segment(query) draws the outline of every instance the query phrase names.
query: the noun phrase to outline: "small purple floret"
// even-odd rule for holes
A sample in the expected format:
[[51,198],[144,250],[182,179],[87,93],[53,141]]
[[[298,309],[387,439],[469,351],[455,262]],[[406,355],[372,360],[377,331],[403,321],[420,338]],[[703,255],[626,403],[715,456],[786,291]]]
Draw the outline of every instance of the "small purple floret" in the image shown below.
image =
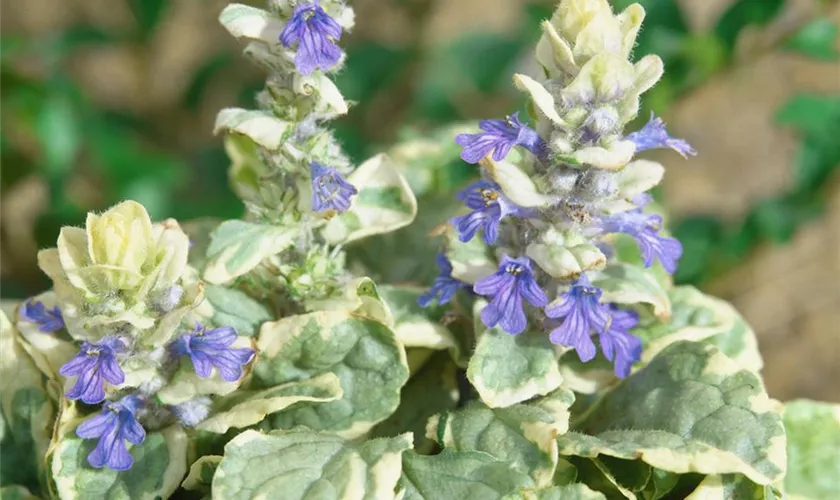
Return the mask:
[[537,156],[543,156],[546,151],[545,143],[536,132],[519,121],[517,112],[510,116],[505,120],[483,120],[479,122],[479,127],[483,132],[476,134],[460,134],[455,138],[455,142],[463,147],[461,157],[465,162],[473,164],[477,163],[492,151],[492,158],[496,161],[502,161],[508,154],[513,146],[518,145],[524,147]]
[[436,257],[436,263],[439,269],[439,273],[430,289],[418,297],[417,303],[422,307],[426,307],[430,305],[436,297],[439,305],[444,305],[451,301],[458,289],[466,285],[462,282],[456,279],[451,276],[452,268],[451,263],[444,253],[439,253]]
[[125,441],[138,445],[144,441],[146,433],[137,420],[135,414],[143,402],[138,396],[132,395],[122,398],[119,402],[105,404],[101,412],[87,420],[77,427],[76,432],[77,436],[86,439],[100,438],[96,446],[87,458],[89,464],[96,469],[106,467],[119,471],[129,470],[133,464],[133,458],[127,449]]
[[174,341],[171,348],[174,355],[179,356],[188,355],[198,376],[204,378],[211,376],[213,366],[217,368],[222,379],[229,382],[235,382],[241,378],[243,372],[242,367],[253,359],[255,351],[249,348],[230,348],[238,336],[232,327],[223,327],[207,330],[197,322],[194,331],[183,335]]
[[492,327],[498,324],[503,330],[511,334],[521,333],[527,327],[527,321],[523,307],[523,298],[533,306],[538,307],[544,307],[548,301],[547,297],[534,278],[530,259],[526,257],[512,259],[505,254],[496,273],[477,282],[473,288],[476,293],[491,298],[490,303],[482,310],[481,317],[484,324],[488,327]]
[[657,258],[669,274],[676,272],[677,266],[683,250],[679,240],[669,237],[663,237],[659,233],[662,223],[661,215],[644,213],[640,210],[615,214],[602,219],[598,224],[604,233],[624,233],[633,237],[639,245],[646,268],[650,267]]
[[302,3],[295,9],[291,18],[282,31],[279,39],[283,45],[290,48],[297,42],[298,44],[295,60],[296,67],[301,74],[308,75],[318,68],[325,70],[330,69],[338,63],[342,56],[342,52],[335,42],[341,39],[342,28],[334,19],[330,17],[317,2]]
[[524,217],[529,215],[528,210],[515,204],[506,197],[496,183],[486,180],[481,180],[472,184],[458,193],[457,195],[460,200],[464,201],[465,205],[473,210],[468,214],[454,218],[450,221],[458,231],[460,241],[467,242],[473,238],[479,229],[483,229],[483,238],[486,243],[491,245],[495,243],[498,238],[500,222],[505,216],[510,215]]
[[37,324],[40,332],[45,333],[53,333],[64,328],[65,326],[62,314],[58,306],[56,306],[51,309],[47,310],[43,302],[37,301],[33,299],[28,299],[20,308],[19,313],[22,319],[29,322]]
[[107,337],[96,343],[82,342],[79,353],[62,366],[59,371],[60,375],[77,377],[75,384],[66,394],[69,399],[80,400],[88,404],[95,404],[105,400],[104,381],[116,385],[123,384],[125,376],[116,359],[116,353],[124,349],[124,344],[118,339],[111,337]]
[[589,362],[597,355],[596,347],[591,336],[593,332],[598,334],[602,351],[607,359],[615,362],[614,370],[617,377],[624,378],[629,374],[632,364],[641,359],[641,340],[628,332],[636,325],[638,318],[633,312],[619,310],[613,305],[600,303],[602,292],[600,288],[593,286],[585,275],[581,275],[568,291],[562,294],[558,302],[552,304],[545,309],[546,315],[551,318],[562,320],[561,324],[550,332],[550,339],[552,343],[574,348],[582,362]]
[[336,169],[313,162],[310,164],[312,180],[312,207],[317,213],[331,209],[339,213],[347,211],[350,207],[351,203],[350,198],[358,193],[357,189],[353,185],[346,181]]
[[655,117],[653,112],[649,121],[643,128],[638,131],[628,134],[624,139],[634,142],[636,146],[636,153],[652,149],[669,148],[677,152],[684,157],[697,154],[687,141],[669,136],[666,129],[665,124],[662,119]]

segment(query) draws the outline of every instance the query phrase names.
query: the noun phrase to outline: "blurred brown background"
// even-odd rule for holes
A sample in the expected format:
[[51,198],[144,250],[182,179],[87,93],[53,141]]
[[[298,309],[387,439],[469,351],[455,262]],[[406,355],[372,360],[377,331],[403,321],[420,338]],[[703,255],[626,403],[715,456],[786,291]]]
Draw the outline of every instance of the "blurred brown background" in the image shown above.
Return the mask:
[[[734,303],[756,329],[766,363],[765,376],[771,395],[781,399],[804,397],[840,401],[840,176],[840,121],[839,2],[812,0],[658,0],[643,2],[649,13],[638,52],[662,53],[669,76],[647,97],[644,117],[652,109],[663,115],[672,134],[688,139],[701,155],[686,161],[671,153],[652,155],[669,167],[661,196],[672,213],[672,226],[687,248],[679,281],[695,284]],[[216,22],[224,0],[4,0],[0,17],[2,73],[2,270],[3,297],[24,297],[48,286],[35,265],[36,248],[52,245],[61,224],[82,224],[84,213],[130,197],[145,203],[155,217],[238,216],[239,206],[226,187],[226,159],[211,131],[216,112],[224,106],[249,105],[263,77],[239,55],[241,48]],[[511,72],[531,68],[529,47],[539,35],[537,22],[551,13],[552,1],[496,0],[356,0],[357,28],[347,39],[348,66],[338,78],[343,92],[360,103],[338,126],[338,134],[355,160],[395,140],[404,124],[430,128],[456,120],[491,117],[507,113],[521,99],[509,84]]]

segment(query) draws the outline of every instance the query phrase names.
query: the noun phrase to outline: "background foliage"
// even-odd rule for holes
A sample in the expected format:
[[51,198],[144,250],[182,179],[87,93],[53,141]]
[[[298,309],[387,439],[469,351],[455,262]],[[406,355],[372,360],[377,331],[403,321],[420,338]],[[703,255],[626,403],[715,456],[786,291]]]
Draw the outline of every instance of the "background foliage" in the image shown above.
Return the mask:
[[[109,2],[78,0],[58,9],[51,22],[25,21],[38,11],[39,2],[4,7],[3,32],[0,38],[0,97],[3,103],[0,154],[2,165],[2,288],[4,297],[26,297],[49,286],[34,264],[35,249],[53,245],[60,226],[80,224],[87,210],[105,208],[127,197],[143,202],[154,218],[237,217],[242,209],[227,185],[227,161],[220,141],[210,135],[213,113],[224,105],[249,105],[264,77],[250,68],[214,21],[222,2],[191,0],[124,0]],[[478,15],[469,2],[447,14],[450,22],[441,21],[442,0],[360,0],[356,3],[359,27],[347,42],[348,62],[337,83],[347,98],[360,103],[338,125],[338,135],[356,163],[396,140],[457,121],[496,116],[522,102],[508,80],[513,69],[531,65],[529,50],[539,34],[538,22],[551,14],[552,1],[524,0],[493,2],[516,21],[485,20],[492,29],[459,29],[459,20]],[[666,61],[666,78],[648,94],[642,119],[652,110],[666,117],[681,102],[769,52],[794,53],[824,65],[838,61],[837,1],[741,0],[708,3],[721,6],[700,29],[690,1],[641,0],[648,14],[635,56],[657,53]],[[686,248],[677,281],[702,286],[744,264],[761,244],[786,244],[805,223],[824,213],[840,162],[840,89],[834,93],[797,92],[774,112],[777,127],[794,133],[798,141],[784,189],[765,196],[750,196],[748,211],[724,216],[713,211],[680,214],[670,227]],[[454,156],[440,159],[442,176],[434,187],[441,200],[475,173]],[[699,168],[699,164],[670,159],[668,176],[679,178],[681,170]],[[177,55],[200,43],[200,61]],[[135,75],[132,80],[120,76],[122,67]],[[191,29],[177,24],[192,16]],[[613,0],[618,9],[632,1]],[[99,64],[85,63],[99,55]],[[169,35],[182,30],[181,40]]]

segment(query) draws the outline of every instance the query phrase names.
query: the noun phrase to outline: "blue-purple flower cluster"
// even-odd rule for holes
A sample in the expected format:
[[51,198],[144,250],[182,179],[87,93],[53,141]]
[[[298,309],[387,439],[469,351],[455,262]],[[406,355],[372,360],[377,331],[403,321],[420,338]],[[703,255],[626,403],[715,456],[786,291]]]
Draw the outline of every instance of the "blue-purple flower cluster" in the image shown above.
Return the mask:
[[[90,465],[96,468],[106,467],[120,471],[129,469],[134,461],[127,449],[125,441],[138,445],[145,439],[145,431],[138,420],[138,413],[152,404],[151,395],[138,391],[127,394],[112,402],[106,400],[106,383],[116,387],[125,382],[125,375],[120,362],[142,354],[132,350],[132,339],[116,335],[103,338],[96,342],[82,342],[78,353],[59,369],[59,375],[76,378],[65,397],[91,405],[103,403],[102,411],[79,426],[76,432],[78,437],[100,440],[87,458]],[[194,330],[179,336],[166,349],[172,359],[188,356],[197,375],[203,378],[211,377],[214,366],[224,381],[235,382],[242,377],[243,367],[254,359],[255,351],[249,348],[233,348],[237,335],[232,327],[224,327],[208,330],[197,322]],[[37,324],[41,333],[54,333],[64,328],[61,312],[57,307],[47,311],[42,302],[29,299],[21,308],[19,313],[22,320]],[[170,408],[177,416],[178,408]]]
[[[564,283],[553,280],[525,255],[511,256],[504,254],[495,273],[477,281],[471,290],[488,299],[489,303],[481,312],[482,322],[488,327],[496,326],[513,335],[520,334],[529,327],[525,306],[526,301],[532,308],[532,324],[550,328],[549,337],[552,343],[573,348],[584,363],[596,357],[595,335],[605,357],[613,362],[616,376],[627,377],[634,363],[641,358],[641,340],[630,332],[639,323],[636,313],[602,301],[602,290],[592,284],[585,272]],[[597,200],[589,203],[587,215],[575,221],[600,249],[608,246],[603,236],[619,232],[631,236],[638,243],[645,266],[650,267],[658,260],[668,273],[674,273],[683,250],[678,240],[660,234],[661,216],[642,211],[650,198],[646,193],[633,199],[636,208],[625,212],[601,214],[597,208]],[[500,229],[505,219],[533,220],[544,225],[555,223],[557,219],[545,220],[551,209],[540,210],[518,206],[509,199],[498,184],[487,178],[471,184],[457,195],[471,212],[450,220],[461,242],[469,242],[481,231],[484,242],[493,246],[499,239]],[[459,135],[454,141],[463,147],[461,158],[468,163],[478,163],[488,157],[497,162],[503,161],[514,146],[519,146],[532,153],[544,169],[550,170],[554,161],[563,170],[572,167],[553,159],[546,142],[514,114],[505,120],[485,120],[480,122],[481,133]],[[660,119],[653,117],[642,129],[624,137],[635,145],[637,152],[657,148],[670,148],[684,155],[696,154],[686,141],[670,137]],[[452,266],[443,253],[436,258],[440,273],[429,292],[420,297],[418,303],[425,308],[436,296],[441,305],[450,301],[459,288],[470,286],[452,277]],[[564,193],[557,193],[557,206],[580,205],[580,199],[564,198]],[[555,289],[566,289],[552,301],[543,287],[549,284]],[[510,241],[503,248],[510,250]]]
[[[318,1],[299,3],[279,36],[280,43],[287,48],[296,48],[295,57],[295,66],[300,75],[310,75],[317,69],[325,71],[335,67],[343,57],[343,52],[336,43],[342,36],[342,28],[324,9]],[[330,212],[343,213],[349,209],[351,197],[357,193],[356,188],[344,179],[337,169],[311,161],[310,166],[313,210],[317,212]]]

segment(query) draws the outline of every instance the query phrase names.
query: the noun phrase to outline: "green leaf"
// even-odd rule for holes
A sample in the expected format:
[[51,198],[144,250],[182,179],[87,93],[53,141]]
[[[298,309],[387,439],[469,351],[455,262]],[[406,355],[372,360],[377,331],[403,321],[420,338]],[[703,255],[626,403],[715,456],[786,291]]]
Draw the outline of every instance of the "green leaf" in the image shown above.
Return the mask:
[[391,439],[378,439],[355,445],[331,434],[322,434],[301,430],[264,433],[247,431],[239,435],[226,445],[224,456],[217,469],[212,484],[213,498],[229,500],[247,500],[280,492],[290,500],[309,498],[330,499],[354,498],[375,500],[392,497],[401,472],[401,455],[411,447],[410,437],[406,435]]
[[459,400],[459,392],[456,377],[456,367],[446,353],[435,353],[428,362],[423,365],[418,372],[411,377],[406,385],[402,388],[399,407],[390,417],[376,425],[370,432],[370,437],[392,437],[407,432],[412,432],[414,437],[414,448],[423,451],[429,451],[431,442],[425,438],[425,430],[428,419],[439,413],[454,409]]
[[391,329],[377,321],[345,311],[324,311],[284,318],[278,321],[266,323],[261,328],[257,345],[261,358],[254,368],[254,382],[256,386],[266,388],[285,383],[309,379],[330,371],[340,378],[343,396],[340,400],[284,412],[273,419],[274,428],[287,428],[300,424],[315,430],[329,430],[349,438],[358,437],[393,413],[399,402],[400,389],[409,378],[405,352]]
[[735,0],[727,9],[719,19],[714,29],[715,33],[722,42],[729,53],[733,52],[738,36],[744,28],[750,25],[764,25],[768,23],[774,18],[784,5],[784,0]]
[[686,497],[686,500],[779,500],[783,498],[780,492],[770,485],[757,485],[739,474],[728,474],[724,475],[711,475],[704,478],[694,491]]
[[182,487],[187,490],[200,492],[206,494],[211,493],[211,486],[213,477],[223,457],[216,455],[207,455],[201,457],[190,466],[189,473],[182,483]]
[[569,408],[575,399],[571,391],[562,390],[528,404],[520,404],[504,408],[492,409],[477,401],[470,402],[466,407],[453,412],[445,413],[430,419],[427,428],[428,437],[436,440],[444,448],[459,451],[477,451],[486,453],[506,462],[515,470],[528,474],[539,487],[551,485],[558,462],[556,435],[565,433],[568,429]]
[[775,120],[778,124],[793,127],[806,135],[819,136],[830,134],[832,128],[836,129],[840,114],[840,97],[833,95],[824,95],[799,93],[794,95],[785,102],[776,113]]
[[818,500],[830,498],[840,492],[840,405],[806,400],[795,400],[785,404],[783,416],[787,437],[788,470],[783,482],[786,491],[793,498]]
[[43,154],[44,167],[49,178],[54,179],[62,179],[72,169],[81,144],[81,127],[78,122],[77,111],[66,92],[54,91],[42,105],[35,122],[35,130],[41,142],[41,150]]
[[20,485],[38,493],[40,489],[40,479],[44,471],[42,460],[46,453],[50,442],[55,411],[49,397],[47,382],[33,361],[19,343],[19,334],[4,313],[0,313],[0,451],[6,465],[0,469],[0,485]]
[[213,415],[196,426],[197,430],[224,434],[231,428],[243,428],[259,423],[267,416],[281,411],[295,404],[297,409],[312,406],[298,403],[319,403],[339,400],[342,394],[339,378],[329,372],[314,378],[298,382],[293,382],[258,391],[238,391],[234,394],[218,401],[214,406]]
[[33,495],[28,489],[22,486],[14,485],[16,486],[6,486],[0,487],[0,498],[7,500],[40,500],[37,496]]
[[227,326],[233,327],[239,336],[251,337],[256,335],[261,325],[265,322],[275,318],[264,305],[250,297],[245,293],[239,290],[217,285],[208,285],[204,287],[205,298],[212,308],[212,314],[209,321],[216,327]]
[[414,219],[417,213],[417,201],[405,179],[387,155],[381,154],[371,158],[358,167],[347,179],[358,191],[349,210],[331,219],[323,229],[322,233],[327,242],[332,244],[347,243],[369,236],[391,232],[409,225]]
[[606,497],[601,493],[591,489],[586,484],[571,484],[562,486],[552,486],[547,488],[535,490],[524,490],[516,494],[505,497],[505,500],[514,500],[518,499],[527,500],[606,500]]
[[[392,285],[379,287],[383,299],[388,305],[393,315],[394,321],[394,330],[398,339],[406,348],[413,347],[421,347],[439,350],[448,349],[458,350],[459,346],[457,341],[453,335],[442,323],[446,309],[440,306],[435,305],[425,308],[418,305],[417,300],[426,290],[425,288],[409,286],[396,286]],[[453,355],[457,358],[457,352]]]
[[717,347],[740,367],[750,371],[757,372],[761,370],[763,363],[758,348],[757,339],[754,332],[744,319],[731,304],[703,293],[691,286],[681,286],[668,291],[673,313],[670,322],[643,322],[641,326],[633,330],[633,334],[638,336],[643,340],[642,362],[647,363],[668,346],[678,341],[689,341],[710,343]]
[[223,221],[215,218],[208,217],[186,221],[181,224],[181,228],[189,237],[191,246],[189,251],[188,264],[201,272],[204,270],[206,263],[206,255],[207,249],[211,243],[211,234]]
[[217,116],[214,128],[214,135],[223,132],[240,134],[248,137],[255,143],[270,151],[277,151],[293,134],[295,127],[294,123],[281,120],[268,111],[256,110],[250,110],[239,108],[227,108],[220,111]]
[[609,498],[621,499],[636,500],[636,495],[630,490],[619,483],[610,471],[602,462],[599,458],[594,458],[590,459],[578,457],[571,457],[571,461],[576,467],[578,474],[578,479],[586,484],[595,490],[600,492]]
[[604,270],[593,273],[591,278],[594,285],[600,287],[603,291],[602,301],[620,304],[632,304],[645,303],[653,306],[653,311],[657,318],[667,321],[671,314],[671,306],[667,292],[651,271],[637,266],[621,263],[610,263]]
[[715,474],[741,473],[758,484],[771,484],[785,473],[785,436],[780,416],[765,391],[761,380],[754,374],[739,367],[712,345],[679,341],[669,346],[657,355],[649,365],[624,380],[595,403],[575,426],[576,431],[558,437],[561,453],[589,457],[604,455],[625,459],[639,459],[656,468],[682,474],[692,472]]
[[525,474],[511,468],[509,464],[484,453],[476,452],[459,452],[448,448],[439,454],[432,456],[423,456],[410,451],[403,454],[402,475],[398,485],[404,493],[403,500],[451,499],[468,500],[500,500],[506,495],[534,485],[532,480]]
[[474,238],[467,242],[461,242],[456,231],[450,225],[444,234],[445,239],[444,252],[452,266],[451,276],[465,283],[473,284],[479,280],[496,272],[498,265],[489,253],[490,247],[480,238]]
[[786,49],[798,52],[815,59],[825,61],[833,61],[840,58],[840,54],[835,47],[838,37],[838,27],[836,23],[828,18],[817,18],[803,27],[786,42],[785,47]]
[[73,416],[60,428],[66,431],[58,435],[50,465],[58,496],[63,500],[109,499],[154,500],[160,498],[168,498],[179,486],[187,471],[186,453],[187,449],[187,436],[178,424],[160,431],[148,432],[142,445],[128,445],[135,464],[127,471],[119,472],[107,468],[95,469],[88,464],[86,458],[95,445],[95,440],[84,440],[76,436],[74,427],[84,419]]
[[[556,349],[544,332],[538,331],[527,331],[517,335],[511,335],[495,327],[484,330],[479,336],[475,350],[469,361],[467,376],[485,403],[492,407],[503,407],[527,400],[535,396],[547,394],[560,386],[563,380],[559,370]],[[479,303],[476,308],[476,324],[479,329],[482,325],[477,315],[481,308]]]
[[278,254],[293,244],[298,231],[295,229],[236,220],[230,220],[222,223],[211,233],[211,242],[207,250],[207,263],[204,273],[204,280],[214,284],[220,284],[228,282],[246,273],[258,265],[263,259]]
[[140,30],[141,39],[146,40],[151,36],[169,4],[169,0],[129,0],[129,6],[139,26]]
[[403,47],[387,45],[369,41],[364,41],[347,48],[347,63],[343,71],[336,75],[336,85],[347,98],[360,103],[366,103],[372,99],[375,94],[389,86],[400,73],[410,59],[410,49]]

